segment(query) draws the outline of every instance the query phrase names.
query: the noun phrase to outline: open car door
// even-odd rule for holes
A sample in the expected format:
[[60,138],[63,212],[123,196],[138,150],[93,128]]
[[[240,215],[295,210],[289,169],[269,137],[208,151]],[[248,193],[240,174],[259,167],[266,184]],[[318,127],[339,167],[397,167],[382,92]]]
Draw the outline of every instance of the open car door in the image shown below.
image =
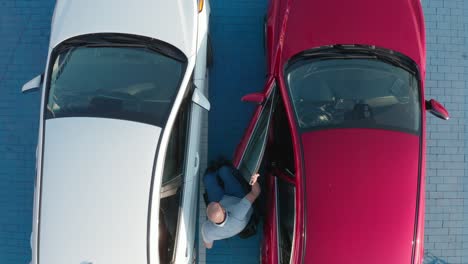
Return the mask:
[[264,98],[257,102],[259,104],[242,139],[241,143],[238,146],[233,160],[234,166],[238,168],[244,178],[248,181],[250,180],[250,176],[258,172],[264,153],[267,142],[268,134],[269,129],[273,112],[277,98],[276,84],[274,79],[270,79],[267,83],[263,94],[256,94],[254,95]]

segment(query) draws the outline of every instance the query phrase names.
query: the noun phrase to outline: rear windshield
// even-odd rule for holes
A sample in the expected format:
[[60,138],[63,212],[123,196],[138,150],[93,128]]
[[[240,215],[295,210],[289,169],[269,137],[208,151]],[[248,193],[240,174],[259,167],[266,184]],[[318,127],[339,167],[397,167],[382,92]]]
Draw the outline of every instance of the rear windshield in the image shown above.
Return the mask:
[[50,86],[47,104],[46,118],[72,117],[83,116],[122,119],[162,126],[166,120],[184,74],[185,63],[148,49],[137,47],[93,47],[82,46],[67,49],[58,55],[53,63],[53,67],[50,79]]
[[337,127],[350,128],[354,127],[399,130],[412,133],[418,133],[420,129],[420,111],[418,81],[414,74],[394,65],[374,59],[342,59],[310,60],[300,60],[288,67],[285,74],[286,80],[294,107],[299,127],[305,130]]

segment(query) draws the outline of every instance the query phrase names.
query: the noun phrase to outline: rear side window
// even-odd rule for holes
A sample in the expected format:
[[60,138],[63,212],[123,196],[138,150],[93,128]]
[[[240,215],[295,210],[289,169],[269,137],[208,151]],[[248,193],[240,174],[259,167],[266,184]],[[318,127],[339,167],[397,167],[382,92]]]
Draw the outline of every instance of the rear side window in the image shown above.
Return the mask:
[[90,117],[100,117],[122,119],[162,126],[166,120],[184,74],[185,63],[146,48],[132,47],[104,47],[80,46],[67,49],[58,54],[53,64],[50,79],[48,99],[46,109],[46,118],[73,117],[83,116]]

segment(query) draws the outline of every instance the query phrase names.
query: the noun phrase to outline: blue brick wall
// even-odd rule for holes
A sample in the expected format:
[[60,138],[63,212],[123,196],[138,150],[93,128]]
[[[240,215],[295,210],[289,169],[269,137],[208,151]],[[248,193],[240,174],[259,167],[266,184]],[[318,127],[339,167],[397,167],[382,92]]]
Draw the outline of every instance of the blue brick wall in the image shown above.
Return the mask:
[[265,75],[265,61],[263,49],[263,18],[266,11],[267,0],[240,0],[234,1],[212,0],[211,5],[212,9],[210,31],[214,49],[214,66],[210,73],[210,96],[212,107],[209,116],[209,157],[214,157],[220,153],[231,157],[237,144],[241,137],[254,109],[252,105],[240,102],[240,98],[247,93],[261,91],[264,85]]
[[38,119],[40,99],[38,93],[22,95],[20,91],[22,84],[43,71],[46,59],[51,15],[54,1],[26,1],[0,0],[0,263],[5,264],[29,263],[30,257],[29,239],[31,230],[31,224],[35,161],[35,150],[37,139]]
[[[468,142],[468,114],[465,114],[465,161],[464,159],[465,165],[464,182],[463,180],[464,188],[464,216],[463,214],[464,222],[462,232],[462,264],[468,264]],[[463,33],[465,46],[463,55],[464,59],[464,69],[465,91],[465,107],[464,105],[465,112],[468,108],[468,92],[465,90],[468,89],[468,2],[464,0],[464,6],[461,10],[464,20],[463,19],[464,31]]]
[[466,127],[468,115],[465,114],[467,109],[467,100],[468,46],[467,1],[461,0],[422,0],[425,15],[427,35],[427,67],[426,98],[435,98],[444,104],[450,112],[451,118],[447,123],[430,115],[427,116],[427,166],[425,239],[426,263],[433,263],[434,256],[450,264],[468,264],[468,224],[467,214],[468,202],[467,197],[468,185],[468,165]]
[[[209,113],[209,140],[208,155],[209,159],[213,159],[220,155],[231,157],[251,117],[254,106],[240,101],[241,97],[248,93],[262,91],[265,80],[265,60],[263,48],[263,18],[266,12],[267,0],[238,0],[234,1],[220,0],[211,0],[211,19],[210,32],[213,43],[214,53],[214,66],[210,74],[210,99],[212,107]],[[222,241],[216,242],[213,249],[206,251],[206,263],[212,264],[219,263],[258,263],[259,256],[260,230],[259,235],[245,240],[235,237]]]

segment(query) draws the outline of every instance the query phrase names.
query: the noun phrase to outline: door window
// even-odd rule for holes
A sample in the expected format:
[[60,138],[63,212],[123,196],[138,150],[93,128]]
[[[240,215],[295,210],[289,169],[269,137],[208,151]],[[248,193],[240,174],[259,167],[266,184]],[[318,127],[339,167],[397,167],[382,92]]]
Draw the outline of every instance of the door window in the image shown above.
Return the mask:
[[186,158],[186,149],[189,115],[189,105],[186,98],[182,105],[174,124],[169,141],[166,155],[161,188],[160,193],[159,230],[159,246],[160,264],[170,263],[173,258],[176,245],[175,246],[177,235],[178,225],[180,214],[180,207],[182,200],[182,192],[184,179],[184,166]]
[[278,236],[279,264],[290,264],[291,254],[294,238],[295,212],[295,186],[289,182],[282,179],[279,176],[277,179],[277,195],[278,231]]
[[296,211],[295,192],[295,186],[294,181],[296,169],[295,171],[294,147],[289,123],[283,100],[278,100],[273,116],[272,133],[271,156],[272,161],[276,170],[276,174],[277,210],[277,217],[278,251],[279,263],[284,264],[289,264],[291,259],[291,252],[293,247],[295,218]]
[[163,186],[169,183],[175,179],[182,176],[183,172],[183,166],[185,159],[185,150],[187,139],[188,118],[189,112],[186,104],[181,108],[172,130],[170,139],[168,145],[164,167],[162,179],[162,184]]
[[257,121],[256,127],[254,128],[254,132],[252,133],[246,149],[239,165],[239,169],[245,179],[249,179],[251,175],[258,172],[259,167],[263,156],[266,144],[269,126],[275,102],[274,103],[275,98],[276,90],[274,86],[269,96],[265,102],[261,113]]
[[172,260],[174,253],[176,238],[177,229],[179,217],[179,208],[181,201],[181,188],[177,188],[173,194],[165,197],[160,200],[159,223],[159,251],[160,263],[164,264],[168,263]]
[[295,171],[294,153],[293,144],[290,128],[287,115],[285,109],[284,104],[282,100],[278,100],[277,106],[275,108],[272,120],[273,120],[272,129],[273,142],[271,152],[270,150],[272,160],[277,167],[281,170],[285,171],[290,177],[294,177]]

